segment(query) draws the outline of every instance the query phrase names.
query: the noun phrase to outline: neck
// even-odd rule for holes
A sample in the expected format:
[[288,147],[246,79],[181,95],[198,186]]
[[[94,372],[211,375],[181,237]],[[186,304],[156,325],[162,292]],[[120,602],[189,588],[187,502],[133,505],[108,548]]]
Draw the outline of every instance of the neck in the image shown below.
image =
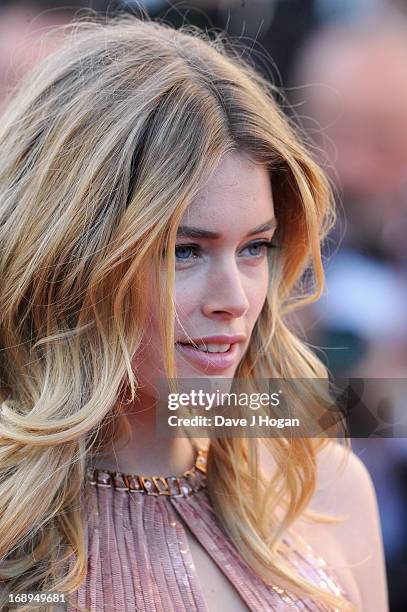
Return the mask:
[[156,432],[156,407],[154,399],[138,397],[134,402],[126,405],[126,415],[130,430],[121,434],[118,440],[113,440],[104,451],[93,458],[92,465],[96,468],[122,472],[129,474],[170,476],[180,474],[189,469],[193,466],[196,452],[190,439],[185,437],[159,437]]

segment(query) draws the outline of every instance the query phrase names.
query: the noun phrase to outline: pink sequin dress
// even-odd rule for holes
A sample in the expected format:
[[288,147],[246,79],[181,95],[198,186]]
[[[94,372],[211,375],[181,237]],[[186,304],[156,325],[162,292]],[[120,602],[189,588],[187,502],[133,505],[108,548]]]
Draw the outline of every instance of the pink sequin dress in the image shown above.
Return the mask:
[[[89,470],[86,488],[87,523],[85,529],[88,565],[86,579],[73,597],[73,603],[68,606],[68,612],[87,610],[94,612],[209,612],[194,566],[185,531],[180,519],[184,521],[197,539],[235,588],[250,611],[333,610],[306,598],[299,598],[275,586],[266,585],[245,563],[219,526],[205,487],[205,452],[199,452],[195,467],[180,478],[151,479],[97,470]],[[343,591],[324,561],[308,548],[306,554],[293,550],[289,560],[302,576],[331,592],[344,595]]]

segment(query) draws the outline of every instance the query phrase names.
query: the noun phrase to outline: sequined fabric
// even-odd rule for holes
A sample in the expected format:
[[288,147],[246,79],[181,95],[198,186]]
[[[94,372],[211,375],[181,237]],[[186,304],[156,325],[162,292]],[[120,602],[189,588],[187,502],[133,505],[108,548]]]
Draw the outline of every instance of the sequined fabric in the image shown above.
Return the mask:
[[[235,588],[251,612],[301,610],[332,610],[307,599],[294,596],[277,587],[269,587],[249,568],[220,529],[205,487],[184,496],[169,496],[132,493],[120,487],[116,489],[112,486],[91,486],[89,482],[86,487],[86,503],[87,522],[85,534],[88,563],[87,575],[67,611],[114,612],[208,612],[198,575],[195,569],[182,520],[186,523],[197,539]],[[293,550],[290,560],[300,574],[308,580],[334,593],[341,594],[341,589],[323,560],[315,555],[309,547],[304,555]]]

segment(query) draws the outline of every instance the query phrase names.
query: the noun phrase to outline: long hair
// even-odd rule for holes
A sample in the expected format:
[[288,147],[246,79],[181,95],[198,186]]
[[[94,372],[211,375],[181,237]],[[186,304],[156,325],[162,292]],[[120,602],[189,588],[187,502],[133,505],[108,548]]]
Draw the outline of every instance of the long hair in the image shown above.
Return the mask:
[[[101,24],[84,23],[67,30],[66,42],[21,84],[0,124],[0,383],[1,387],[0,454],[0,582],[3,587],[1,605],[5,607],[9,592],[33,591],[73,593],[86,574],[83,522],[79,501],[85,477],[86,461],[92,449],[100,449],[116,428],[122,405],[117,400],[125,386],[136,397],[138,381],[131,359],[141,346],[144,324],[147,319],[145,293],[152,264],[159,278],[163,349],[168,377],[174,377],[174,247],[177,227],[186,208],[227,154],[239,150],[268,168],[273,186],[280,252],[272,267],[269,293],[236,376],[244,378],[324,378],[327,371],[315,356],[290,330],[284,318],[288,310],[319,297],[323,283],[320,243],[333,219],[329,185],[273,99],[273,88],[218,37],[214,40],[194,31],[175,31],[169,27],[128,17]],[[306,437],[265,440],[278,469],[266,483],[258,470],[256,439],[212,439],[209,452],[208,490],[222,526],[243,557],[263,579],[336,606],[338,598],[309,583],[284,562],[282,536],[307,505],[315,489],[317,452],[322,443]],[[297,398],[297,408],[305,414],[312,402],[323,401],[316,390],[306,398]],[[310,293],[302,293],[300,281],[305,270],[311,270],[314,283]],[[63,572],[72,553],[77,558],[70,573]]]

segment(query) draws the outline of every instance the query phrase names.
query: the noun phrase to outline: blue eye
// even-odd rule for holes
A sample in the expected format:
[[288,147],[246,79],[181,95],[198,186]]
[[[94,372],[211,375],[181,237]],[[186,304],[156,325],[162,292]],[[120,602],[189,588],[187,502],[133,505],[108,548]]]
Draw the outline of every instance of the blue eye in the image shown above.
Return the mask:
[[175,245],[175,256],[178,261],[188,261],[197,257],[198,246],[190,245]]
[[271,241],[262,240],[260,241],[254,242],[246,246],[242,251],[249,251],[250,257],[255,258],[260,258],[266,255],[268,250],[276,247]]

